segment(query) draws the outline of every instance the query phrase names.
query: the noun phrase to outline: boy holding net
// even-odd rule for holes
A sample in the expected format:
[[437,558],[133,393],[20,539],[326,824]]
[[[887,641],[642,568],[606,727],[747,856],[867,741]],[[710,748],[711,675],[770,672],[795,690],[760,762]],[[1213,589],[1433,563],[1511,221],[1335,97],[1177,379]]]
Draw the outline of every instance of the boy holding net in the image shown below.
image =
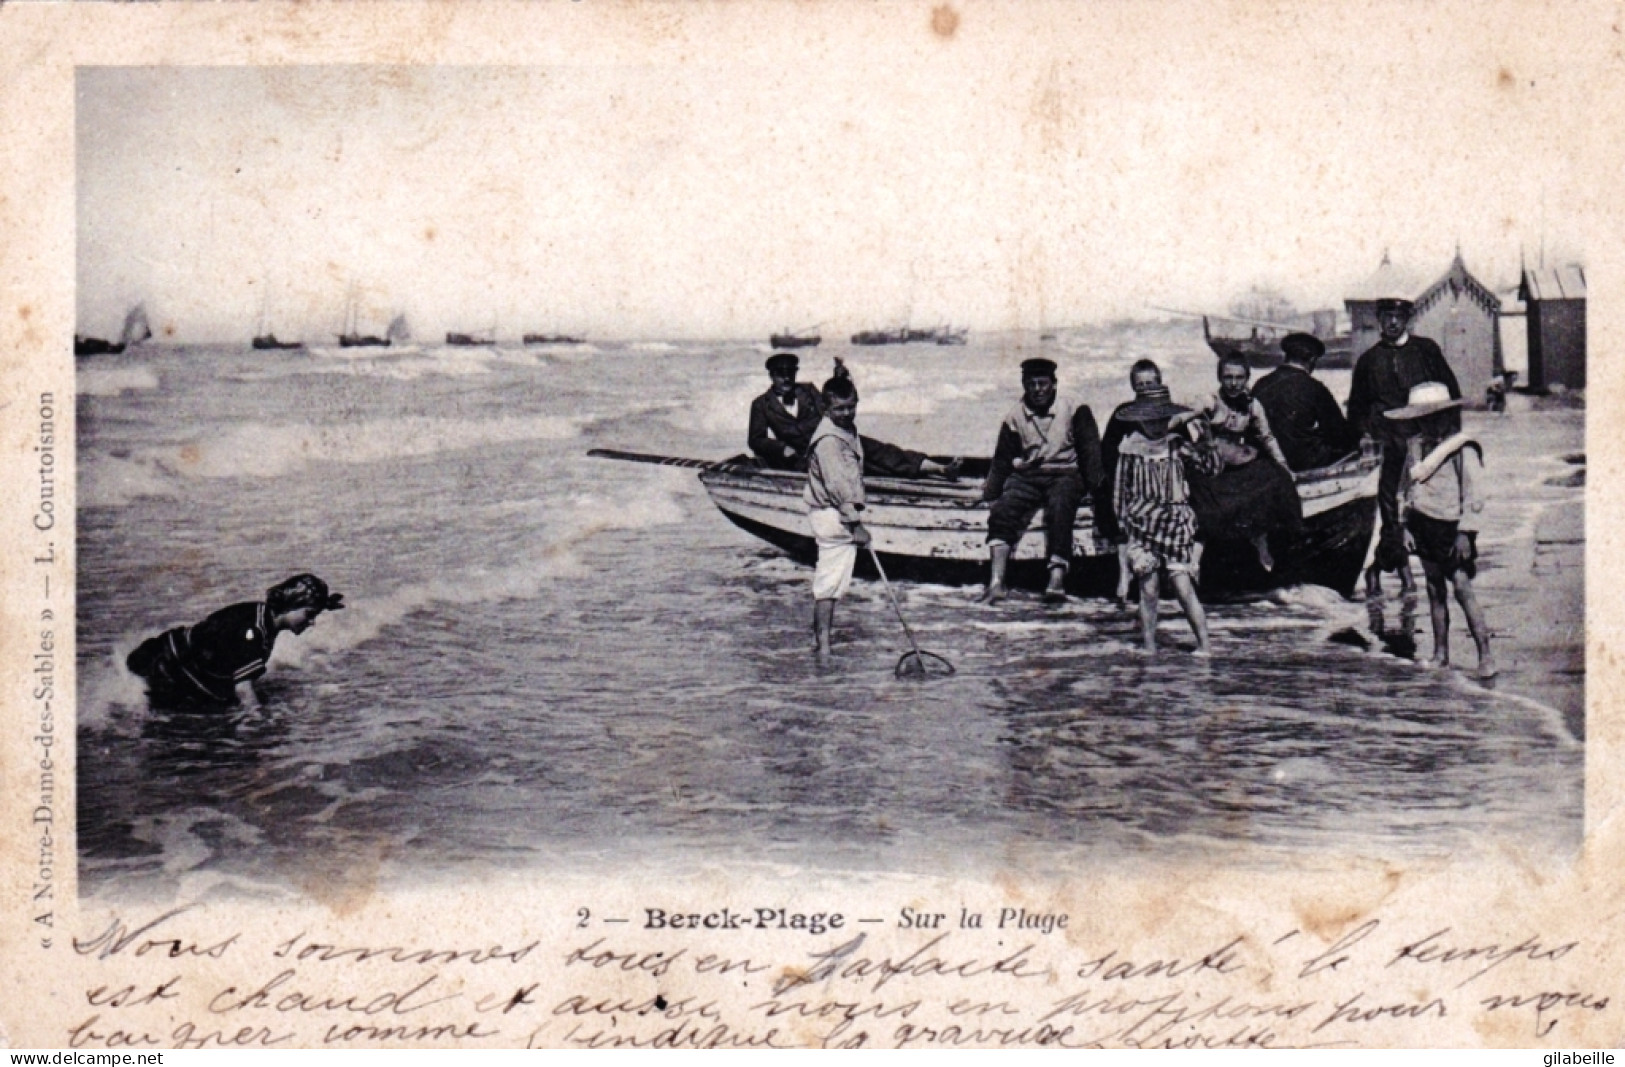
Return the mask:
[[1490,649],[1488,625],[1471,583],[1476,573],[1476,536],[1483,507],[1469,450],[1475,454],[1476,468],[1482,468],[1481,444],[1460,430],[1460,399],[1451,397],[1447,383],[1425,382],[1410,388],[1407,406],[1385,412],[1385,417],[1403,425],[1410,433],[1400,487],[1406,546],[1421,560],[1426,580],[1435,649],[1430,664],[1441,667],[1450,665],[1448,582],[1463,610],[1478,653],[1477,677],[1487,679],[1498,673]]

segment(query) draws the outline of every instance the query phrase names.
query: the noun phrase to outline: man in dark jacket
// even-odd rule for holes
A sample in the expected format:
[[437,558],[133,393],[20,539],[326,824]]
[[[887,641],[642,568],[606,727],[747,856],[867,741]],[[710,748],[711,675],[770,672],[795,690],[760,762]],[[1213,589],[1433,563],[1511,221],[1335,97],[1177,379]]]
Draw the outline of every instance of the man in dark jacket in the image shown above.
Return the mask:
[[1284,364],[1260,380],[1253,388],[1253,396],[1262,404],[1271,429],[1293,472],[1325,467],[1358,449],[1358,440],[1329,389],[1313,377],[1316,362],[1325,352],[1324,342],[1309,333],[1291,333],[1281,340]]
[[325,582],[312,574],[299,574],[269,589],[264,602],[244,602],[221,609],[192,627],[177,627],[145,641],[127,657],[127,668],[147,681],[149,697],[155,705],[192,709],[226,708],[238,702],[236,686],[263,676],[278,633],[288,631],[298,635],[308,630],[320,612],[343,609],[342,595],[330,593]]
[[[824,395],[811,384],[795,381],[800,359],[791,353],[775,353],[765,362],[773,385],[751,403],[747,443],[762,465],[777,470],[806,471],[812,438],[828,409]],[[962,462],[957,458],[944,464],[921,454],[868,437],[861,437],[864,459],[863,474],[879,477],[916,478],[926,475],[955,476]],[[831,379],[851,380],[851,373],[838,356]]]
[[1006,572],[1010,556],[1038,509],[1044,512],[1049,580],[1043,598],[1049,602],[1065,600],[1064,583],[1072,557],[1077,508],[1084,494],[1093,490],[1103,479],[1098,428],[1089,407],[1057,396],[1056,363],[1046,359],[1028,359],[1021,364],[1023,399],[1011,409],[1002,423],[984,490],[984,499],[992,503],[989,513],[990,580],[982,599],[991,604],[1006,596]]
[[1374,571],[1409,572],[1399,511],[1399,486],[1405,461],[1407,440],[1414,432],[1409,423],[1384,418],[1384,413],[1407,406],[1411,387],[1428,382],[1445,383],[1452,399],[1460,399],[1460,387],[1438,345],[1431,339],[1410,335],[1409,328],[1415,305],[1408,299],[1388,296],[1375,302],[1380,334],[1379,343],[1360,356],[1356,364],[1347,407],[1350,426],[1357,435],[1370,435],[1383,450],[1378,492],[1381,526]]
[[800,359],[791,353],[775,353],[767,359],[766,366],[772,382],[771,387],[751,403],[747,445],[765,467],[782,470],[805,470],[810,441],[823,416],[823,403],[819,390],[810,384],[795,381]]

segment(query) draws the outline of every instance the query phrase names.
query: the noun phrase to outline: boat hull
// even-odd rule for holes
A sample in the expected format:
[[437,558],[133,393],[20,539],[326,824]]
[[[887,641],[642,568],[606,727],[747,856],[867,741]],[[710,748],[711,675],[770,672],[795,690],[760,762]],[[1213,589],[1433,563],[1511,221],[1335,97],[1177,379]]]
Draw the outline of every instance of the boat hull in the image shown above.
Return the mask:
[[119,354],[123,352],[126,346],[121,343],[112,343],[100,338],[75,336],[74,351],[75,356],[84,356],[114,354]]
[[[1278,341],[1269,341],[1209,336],[1206,342],[1217,357],[1235,356],[1245,360],[1254,370],[1267,370],[1280,366],[1285,359]],[[1344,336],[1325,340],[1326,350],[1315,365],[1320,369],[1347,369],[1353,365],[1350,337]]]
[[822,338],[817,335],[806,336],[773,334],[770,338],[770,343],[773,348],[784,349],[793,349],[815,347],[821,344]]
[[255,350],[290,350],[301,349],[305,347],[303,343],[298,341],[290,342],[278,341],[274,335],[259,335],[252,338],[251,347]]
[[850,344],[860,346],[877,346],[901,344],[907,343],[906,333],[902,331],[861,331],[851,336]]
[[[1302,536],[1289,544],[1271,545],[1279,563],[1273,572],[1263,572],[1250,545],[1214,543],[1204,552],[1201,580],[1204,595],[1259,591],[1286,584],[1315,583],[1350,596],[1358,580],[1375,518],[1377,457],[1368,454],[1340,465],[1300,475],[1298,487],[1306,516]],[[868,479],[865,524],[888,571],[901,579],[968,585],[986,580],[988,506],[980,500],[980,483]],[[806,564],[816,559],[816,545],[808,528],[802,494],[806,475],[754,469],[745,464],[731,462],[703,471],[699,478],[716,506],[734,525]],[[1091,507],[1086,501],[1078,511],[1070,589],[1082,595],[1108,592],[1116,582],[1116,547],[1096,535]],[[1041,515],[1014,551],[1009,579],[1015,584],[1042,586],[1047,573]]]

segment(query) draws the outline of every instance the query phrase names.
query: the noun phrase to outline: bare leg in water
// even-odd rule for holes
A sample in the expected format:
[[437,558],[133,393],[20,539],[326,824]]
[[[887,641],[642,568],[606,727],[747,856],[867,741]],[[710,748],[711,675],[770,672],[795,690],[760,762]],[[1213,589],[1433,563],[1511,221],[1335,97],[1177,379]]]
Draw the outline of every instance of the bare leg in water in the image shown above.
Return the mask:
[[1494,678],[1498,672],[1490,648],[1489,632],[1486,618],[1478,602],[1469,576],[1463,572],[1458,572],[1453,581],[1455,594],[1466,616],[1469,628],[1477,649],[1478,657],[1477,676],[1482,679]]
[[1427,662],[1429,666],[1448,667],[1450,662],[1449,641],[1449,604],[1447,579],[1431,565],[1426,565],[1425,574],[1434,643],[1434,652]]
[[833,618],[836,601],[832,599],[819,599],[814,602],[814,629],[817,653],[821,658],[831,655],[830,639],[833,623]]
[[1138,575],[1140,595],[1140,616],[1143,650],[1150,655],[1156,653],[1156,642],[1155,638],[1160,606],[1159,600],[1160,594],[1158,574],[1155,570],[1148,573]]
[[1208,630],[1204,609],[1197,595],[1192,578],[1188,573],[1174,573],[1171,578],[1176,596],[1190,624],[1197,641],[1196,655],[1206,657],[1211,655]]

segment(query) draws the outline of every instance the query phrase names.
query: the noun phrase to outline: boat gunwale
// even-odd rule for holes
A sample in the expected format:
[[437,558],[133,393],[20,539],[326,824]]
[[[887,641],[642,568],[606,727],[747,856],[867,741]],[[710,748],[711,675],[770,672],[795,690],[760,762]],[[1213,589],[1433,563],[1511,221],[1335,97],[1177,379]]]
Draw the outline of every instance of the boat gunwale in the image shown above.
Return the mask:
[[[866,491],[886,502],[901,498],[917,501],[920,506],[973,507],[989,503],[982,498],[982,482],[961,480],[947,481],[928,477],[917,480],[882,477],[865,477]],[[1293,480],[1302,499],[1306,488],[1324,490],[1308,496],[1305,503],[1359,488],[1380,466],[1379,457],[1363,455],[1325,467],[1298,473]],[[793,492],[806,482],[806,472],[753,468],[743,463],[724,462],[700,471],[700,479],[703,485],[770,481],[775,492]],[[1355,483],[1344,487],[1331,484],[1345,480]]]

